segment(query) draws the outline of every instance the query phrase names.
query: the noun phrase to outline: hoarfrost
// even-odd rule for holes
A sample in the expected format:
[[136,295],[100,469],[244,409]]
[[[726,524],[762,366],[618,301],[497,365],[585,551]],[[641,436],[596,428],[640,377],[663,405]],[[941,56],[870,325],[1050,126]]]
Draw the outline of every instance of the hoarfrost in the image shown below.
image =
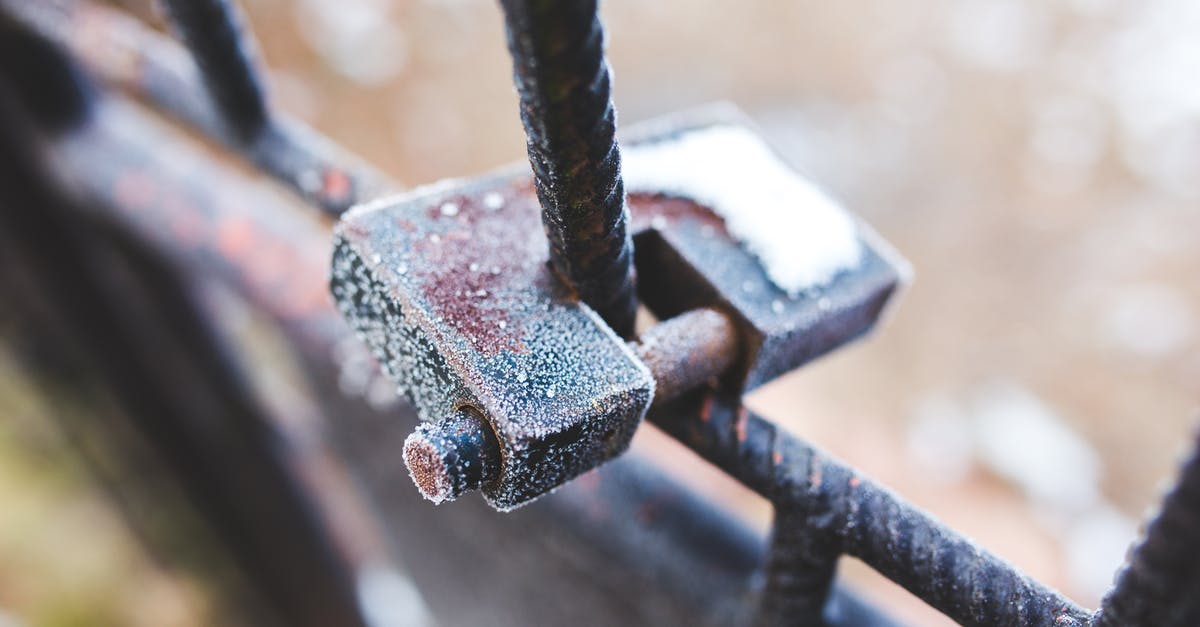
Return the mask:
[[722,216],[730,233],[759,258],[773,283],[791,295],[828,282],[839,272],[856,266],[863,255],[855,221],[836,202],[810,182],[795,173],[775,155],[765,143],[748,129],[732,126],[715,126],[686,132],[670,140],[631,146],[623,154],[625,187],[631,192],[658,193],[687,198],[703,205]]

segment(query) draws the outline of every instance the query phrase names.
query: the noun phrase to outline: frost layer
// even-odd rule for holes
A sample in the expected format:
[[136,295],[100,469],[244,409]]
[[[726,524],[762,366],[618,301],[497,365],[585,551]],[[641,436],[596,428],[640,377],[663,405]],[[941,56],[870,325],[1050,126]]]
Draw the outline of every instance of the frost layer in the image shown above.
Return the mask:
[[763,141],[749,129],[725,125],[689,131],[662,142],[634,145],[623,151],[623,176],[628,192],[663,194],[691,199],[722,216],[730,233],[759,258],[772,282],[792,296],[826,283],[841,271],[857,266],[863,254],[855,221],[829,196],[785,165]]

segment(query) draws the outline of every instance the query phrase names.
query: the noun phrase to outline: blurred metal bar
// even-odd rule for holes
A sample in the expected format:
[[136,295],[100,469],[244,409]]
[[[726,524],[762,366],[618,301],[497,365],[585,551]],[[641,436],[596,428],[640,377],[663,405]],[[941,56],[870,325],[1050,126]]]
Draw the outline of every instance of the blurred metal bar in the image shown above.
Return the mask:
[[1195,436],[1192,450],[1182,466],[1176,485],[1167,493],[1159,512],[1147,525],[1144,538],[1133,547],[1125,567],[1118,573],[1115,586],[1103,600],[1092,624],[1101,627],[1183,627],[1200,625],[1200,430]]
[[[215,102],[228,101],[226,107],[245,118],[243,125],[249,129],[257,124],[253,106],[254,78],[224,82],[225,74],[239,75],[238,61],[210,62],[210,67],[219,68],[203,74],[187,51],[178,43],[119,10],[82,0],[0,0],[0,10],[72,53],[98,80],[117,86],[153,104],[164,113],[237,152],[328,215],[336,216],[354,204],[401,188],[396,182],[302,123],[281,112],[274,112],[248,138],[227,125]],[[205,80],[218,83],[212,88],[227,95],[211,98]],[[204,40],[204,47],[215,47],[216,41]],[[202,0],[201,4],[224,3],[219,0]],[[178,4],[189,5],[191,0],[182,0]]]
[[620,153],[615,136],[616,116],[610,96],[610,72],[604,56],[604,35],[595,0],[563,2],[552,0],[501,0],[506,16],[508,46],[514,61],[514,78],[521,101],[521,114],[544,225],[550,243],[551,265],[562,279],[618,333],[627,338],[632,335],[637,302],[633,261],[633,244],[627,228],[628,214],[620,171]]
[[167,11],[198,66],[209,94],[216,103],[222,121],[236,138],[249,143],[265,129],[269,120],[269,110],[254,61],[253,43],[243,31],[242,18],[232,0],[163,0]]
[[153,442],[205,516],[281,623],[291,625],[364,625],[346,568],[331,548],[328,533],[314,516],[309,499],[269,454],[274,438],[258,404],[239,379],[184,286],[151,247],[101,219],[64,195],[65,186],[49,174],[35,127],[11,97],[5,83],[0,83],[0,152],[5,158],[0,174],[0,240],[6,259],[32,278],[32,287],[49,306],[38,323],[77,348],[95,376],[149,441]]

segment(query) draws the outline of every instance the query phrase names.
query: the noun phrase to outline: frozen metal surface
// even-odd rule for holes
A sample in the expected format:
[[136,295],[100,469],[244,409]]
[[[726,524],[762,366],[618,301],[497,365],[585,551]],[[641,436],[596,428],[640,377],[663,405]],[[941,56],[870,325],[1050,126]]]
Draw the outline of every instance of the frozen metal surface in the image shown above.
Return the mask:
[[540,223],[540,211],[528,178],[502,175],[464,186],[439,185],[351,210],[337,228],[331,288],[340,310],[374,349],[425,421],[439,421],[464,405],[478,409],[495,431],[504,460],[498,479],[482,487],[490,504],[505,510],[523,504],[624,451],[651,400],[655,383],[646,368],[590,308],[578,302],[547,267],[548,247]]
[[[636,259],[642,301],[656,315],[664,319],[699,307],[713,307],[729,313],[740,326],[742,349],[741,381],[744,390],[750,390],[802,365],[865,333],[872,327],[907,271],[907,264],[865,225],[858,225],[863,254],[857,266],[839,273],[825,284],[792,296],[772,282],[759,260],[730,234],[721,218],[689,199],[662,195],[635,194],[630,197],[637,254]],[[689,130],[715,124],[751,126],[733,107],[712,107],[635,127],[631,136],[643,142],[657,142]]]

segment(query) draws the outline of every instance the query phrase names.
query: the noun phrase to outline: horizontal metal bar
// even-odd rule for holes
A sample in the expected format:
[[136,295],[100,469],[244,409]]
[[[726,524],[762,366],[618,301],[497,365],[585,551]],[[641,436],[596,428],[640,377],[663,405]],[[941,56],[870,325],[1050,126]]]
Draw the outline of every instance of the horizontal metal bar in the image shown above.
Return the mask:
[[812,555],[812,550],[839,552],[854,556],[963,625],[1086,625],[1090,613],[947,527],[923,511],[815,447],[744,408],[739,400],[710,389],[696,392],[651,413],[648,419],[776,505],[784,525],[801,525],[805,532],[796,534],[812,549],[801,553],[816,558],[803,566],[827,564],[829,555]]
[[228,125],[207,90],[197,64],[180,44],[118,10],[82,0],[48,0],[39,3],[22,0],[0,0],[0,8],[72,53],[89,70],[105,82],[128,91],[205,136],[241,155],[325,213],[336,217],[352,205],[400,189],[399,185],[364,161],[337,146],[301,122],[278,111],[258,125],[249,136]]

